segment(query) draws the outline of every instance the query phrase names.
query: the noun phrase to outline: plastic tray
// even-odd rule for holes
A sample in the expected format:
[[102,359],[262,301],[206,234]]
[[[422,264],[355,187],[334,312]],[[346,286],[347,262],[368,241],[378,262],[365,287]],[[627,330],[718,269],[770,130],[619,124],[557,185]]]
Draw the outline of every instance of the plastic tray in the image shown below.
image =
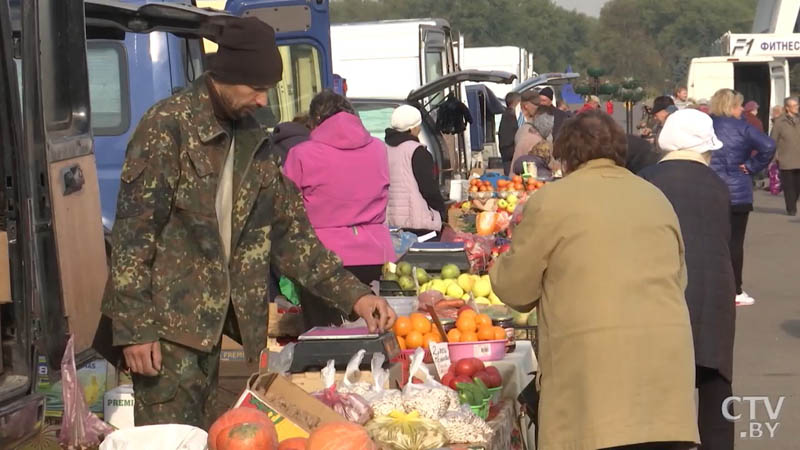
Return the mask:
[[488,389],[492,396],[490,399],[490,405],[495,405],[499,403],[501,399],[502,387],[503,386],[498,386],[500,387],[490,388]]
[[448,343],[451,363],[455,363],[462,359],[474,357],[484,361],[495,361],[503,359],[505,353],[506,339],[501,340],[479,341],[480,342]]
[[387,296],[386,299],[389,304],[395,312],[398,317],[403,316],[408,316],[417,311],[418,305],[418,300],[416,296]]
[[488,418],[490,408],[490,404],[488,400],[484,400],[483,404],[478,406],[470,406],[470,408],[474,414],[484,420]]

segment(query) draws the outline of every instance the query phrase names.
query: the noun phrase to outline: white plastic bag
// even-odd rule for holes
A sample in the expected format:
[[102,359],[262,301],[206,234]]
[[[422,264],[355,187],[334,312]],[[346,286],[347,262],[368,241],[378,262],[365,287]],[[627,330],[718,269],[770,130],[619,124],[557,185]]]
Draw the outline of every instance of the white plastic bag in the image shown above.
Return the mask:
[[335,360],[330,360],[325,368],[321,372],[324,388],[323,390],[312,393],[313,397],[325,404],[344,417],[349,421],[362,425],[369,421],[372,417],[372,410],[364,399],[359,394],[344,393],[338,392],[335,383]]
[[374,417],[386,416],[394,411],[403,412],[404,410],[402,394],[398,389],[383,389],[389,378],[389,371],[382,368],[386,357],[381,353],[374,353],[371,363],[371,371],[373,379],[373,384],[370,391],[363,396],[373,410]]
[[[460,404],[457,393],[435,380],[423,362],[425,354],[423,348],[418,348],[412,356],[409,371],[409,381],[403,389],[403,400],[406,413],[417,411],[424,417],[433,420],[437,420],[449,410],[457,409]],[[421,374],[423,381],[420,385],[411,382],[416,374]]]
[[98,450],[150,450],[154,449],[167,450],[207,450],[208,433],[199,428],[187,425],[168,424],[166,425],[155,425],[119,430],[109,435],[100,446]]
[[360,381],[361,375],[360,366],[367,350],[361,349],[350,360],[347,365],[343,379],[340,384],[339,388],[339,392],[344,393],[354,393],[363,396],[373,388],[369,383]]

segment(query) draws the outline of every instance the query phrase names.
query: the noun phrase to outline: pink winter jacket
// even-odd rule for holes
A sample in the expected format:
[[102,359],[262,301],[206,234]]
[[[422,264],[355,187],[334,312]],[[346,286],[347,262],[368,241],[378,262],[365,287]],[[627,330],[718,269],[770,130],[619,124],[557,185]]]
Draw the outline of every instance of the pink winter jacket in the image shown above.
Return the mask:
[[346,112],[340,112],[326,120],[311,132],[310,140],[297,145],[289,152],[284,167],[284,174],[293,181],[301,192],[308,216],[321,242],[339,256],[345,266],[378,265],[396,259],[386,219],[389,184],[389,173],[387,151],[383,142],[370,136],[358,117]]

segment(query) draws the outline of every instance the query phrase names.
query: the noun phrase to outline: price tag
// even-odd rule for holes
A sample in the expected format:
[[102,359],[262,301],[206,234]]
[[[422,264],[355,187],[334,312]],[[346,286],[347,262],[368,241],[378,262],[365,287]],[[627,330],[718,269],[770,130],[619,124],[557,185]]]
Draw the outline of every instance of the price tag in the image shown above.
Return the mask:
[[473,354],[475,358],[487,357],[490,355],[491,349],[490,344],[479,344],[473,346]]
[[446,374],[451,364],[449,353],[448,343],[441,343],[429,342],[429,348],[435,367],[440,379]]

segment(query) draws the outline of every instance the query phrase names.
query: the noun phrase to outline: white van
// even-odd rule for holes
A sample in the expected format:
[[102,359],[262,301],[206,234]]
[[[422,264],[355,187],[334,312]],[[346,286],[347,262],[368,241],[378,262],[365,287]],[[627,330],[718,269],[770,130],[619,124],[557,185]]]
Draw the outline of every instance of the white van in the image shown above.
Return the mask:
[[468,47],[463,49],[460,58],[460,69],[468,70],[505,71],[516,75],[517,79],[512,85],[496,84],[487,85],[498,99],[504,99],[505,95],[516,85],[534,76],[533,65],[533,55],[527,49],[514,46],[500,46],[498,47]]
[[782,105],[786,97],[790,95],[788,59],[784,58],[768,56],[717,56],[692,59],[688,77],[688,96],[695,100],[705,99],[709,100],[718,89],[725,88],[733,89],[743,94],[745,101],[755,100],[760,106],[759,117],[764,125],[764,129],[768,130],[770,125],[769,114],[773,106]]
[[450,24],[444,19],[408,19],[331,25],[333,72],[347,81],[347,96],[359,98],[377,98],[406,99],[410,92],[456,70]]

